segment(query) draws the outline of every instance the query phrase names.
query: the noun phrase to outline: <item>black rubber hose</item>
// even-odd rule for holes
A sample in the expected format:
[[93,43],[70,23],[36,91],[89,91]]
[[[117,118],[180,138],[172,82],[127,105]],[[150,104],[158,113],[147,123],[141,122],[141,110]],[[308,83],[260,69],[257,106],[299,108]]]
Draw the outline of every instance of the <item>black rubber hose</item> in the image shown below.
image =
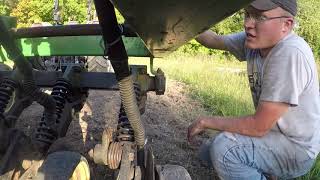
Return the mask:
[[118,25],[113,4],[108,0],[94,0],[95,5],[99,21],[101,27],[102,33],[106,48],[106,54],[110,60],[115,71],[116,77],[118,81],[130,75],[130,72],[128,64],[128,56],[123,42],[121,38],[122,33]]
[[95,5],[104,40],[105,44],[106,54],[110,60],[116,75],[116,77],[119,82],[120,95],[124,108],[134,132],[135,141],[139,149],[143,149],[145,144],[145,131],[141,119],[140,114],[135,95],[133,86],[133,82],[129,68],[128,61],[128,56],[123,42],[121,36],[122,33],[117,22],[117,21],[113,4],[108,0],[94,0]]

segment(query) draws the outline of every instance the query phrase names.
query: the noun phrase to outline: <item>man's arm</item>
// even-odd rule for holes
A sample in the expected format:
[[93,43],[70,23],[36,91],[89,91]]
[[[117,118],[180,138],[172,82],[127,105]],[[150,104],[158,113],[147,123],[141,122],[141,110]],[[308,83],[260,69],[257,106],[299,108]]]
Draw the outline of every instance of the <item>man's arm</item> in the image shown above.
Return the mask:
[[212,31],[210,30],[208,30],[199,35],[195,38],[199,43],[208,48],[215,49],[223,50],[227,50],[227,49],[220,35],[218,35]]
[[259,104],[255,114],[253,115],[242,117],[233,118],[217,117],[208,117],[200,118],[193,123],[193,124],[189,126],[188,131],[188,140],[191,141],[194,136],[200,133],[206,129],[211,129],[236,133],[249,136],[260,137],[268,133],[273,126],[282,115],[288,111],[289,105],[285,103],[271,102],[263,101],[259,103]]

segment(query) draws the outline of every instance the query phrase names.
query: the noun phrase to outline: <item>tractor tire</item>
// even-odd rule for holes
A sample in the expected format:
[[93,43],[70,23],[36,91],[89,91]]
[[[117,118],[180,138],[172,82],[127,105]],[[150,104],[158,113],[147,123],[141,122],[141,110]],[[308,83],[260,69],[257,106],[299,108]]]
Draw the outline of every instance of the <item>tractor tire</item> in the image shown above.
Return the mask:
[[89,56],[87,61],[88,69],[89,72],[114,72],[114,71],[111,64],[109,60],[104,59],[104,57],[100,56]]
[[35,180],[90,180],[90,169],[87,160],[80,154],[76,152],[66,151],[59,151],[51,154],[49,154],[39,169],[37,174]]

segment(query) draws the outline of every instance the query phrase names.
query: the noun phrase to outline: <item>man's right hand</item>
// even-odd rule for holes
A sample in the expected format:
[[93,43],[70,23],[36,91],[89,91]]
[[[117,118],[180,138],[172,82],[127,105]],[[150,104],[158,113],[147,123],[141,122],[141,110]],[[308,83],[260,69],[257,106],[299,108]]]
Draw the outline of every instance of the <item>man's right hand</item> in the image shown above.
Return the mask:
[[189,143],[194,145],[198,143],[194,141],[194,137],[199,134],[200,134],[205,131],[204,122],[204,118],[199,118],[193,122],[188,128],[188,132],[187,137]]

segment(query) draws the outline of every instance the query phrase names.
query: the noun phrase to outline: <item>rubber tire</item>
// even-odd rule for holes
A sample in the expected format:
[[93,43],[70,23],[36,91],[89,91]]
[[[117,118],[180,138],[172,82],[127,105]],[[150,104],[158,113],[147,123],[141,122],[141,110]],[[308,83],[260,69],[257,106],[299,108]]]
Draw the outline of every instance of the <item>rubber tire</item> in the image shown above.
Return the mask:
[[88,69],[89,72],[114,72],[114,71],[110,62],[111,61],[109,61],[105,59],[101,56],[89,56],[87,61]]
[[[66,151],[60,151],[49,154],[39,169],[35,179],[38,180],[69,180],[72,176],[76,168],[80,163],[85,163],[89,169],[89,166],[87,160],[80,154],[76,152]],[[90,171],[89,173],[89,180],[90,178]]]

